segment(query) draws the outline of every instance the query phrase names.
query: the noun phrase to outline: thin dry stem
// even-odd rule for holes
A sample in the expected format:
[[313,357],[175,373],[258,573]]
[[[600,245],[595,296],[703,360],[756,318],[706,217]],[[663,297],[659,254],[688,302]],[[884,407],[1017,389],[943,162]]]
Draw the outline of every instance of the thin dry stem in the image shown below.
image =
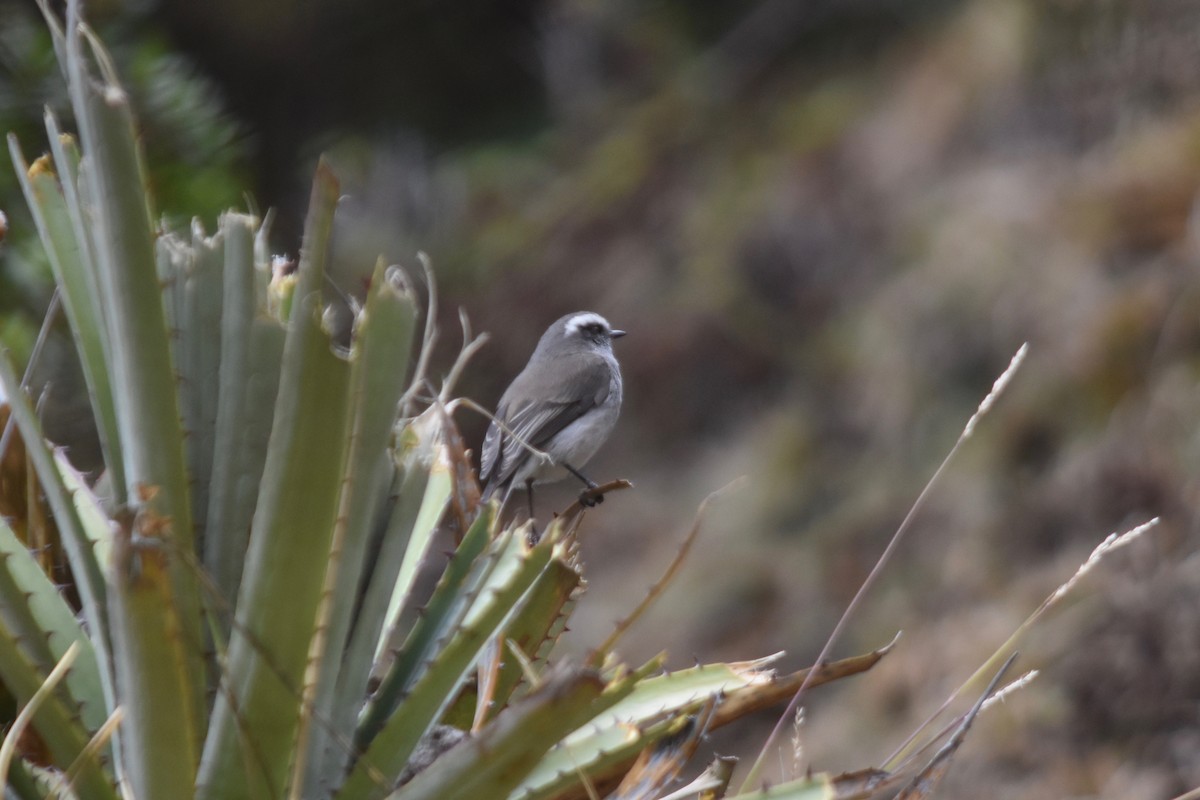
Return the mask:
[[920,773],[896,796],[896,800],[917,800],[931,796],[933,790],[941,780],[949,766],[949,762],[982,709],[984,704],[1002,678],[1019,655],[1014,651],[995,674],[969,711],[958,720],[948,741],[944,744]]
[[[963,722],[965,715],[961,715],[948,723],[935,735],[930,737],[917,749],[907,754],[904,759],[895,763],[891,772],[898,774],[903,772],[918,758],[956,731]],[[980,708],[981,712],[988,709],[997,703],[1002,702],[1011,694],[1029,684],[1038,674],[1038,670],[1030,670],[1019,678],[987,697]],[[915,731],[904,743],[908,744],[916,735]],[[926,721],[926,725],[932,722],[932,718]],[[1015,657],[1015,653],[1010,657],[1010,661]]]
[[0,745],[0,796],[7,796],[8,774],[13,759],[17,754],[18,743],[31,723],[38,709],[51,694],[56,686],[63,680],[78,654],[79,646],[78,642],[73,642],[68,648],[42,684],[34,693],[15,719]]
[[419,252],[418,257],[425,275],[427,288],[426,318],[422,341],[417,363],[409,389],[403,395],[399,404],[404,416],[409,417],[415,416],[412,406],[420,387],[426,386],[426,376],[438,336],[437,319],[437,288],[430,259],[425,253]]
[[593,651],[588,660],[591,665],[599,667],[608,653],[612,651],[618,641],[662,594],[678,571],[698,536],[704,516],[710,502],[724,493],[743,484],[745,479],[740,478],[707,496],[701,503],[691,528],[680,545],[674,557],[658,580],[651,586],[646,595],[630,614],[618,622],[607,639]]
[[[29,357],[21,382],[21,387],[28,388],[30,379],[48,338],[51,326],[56,319],[61,305],[60,291],[56,286],[44,315],[43,320]],[[0,438],[0,460],[4,458],[13,431],[15,427],[15,418],[10,414]],[[0,400],[4,399],[0,391]]]
[[[827,661],[835,644],[868,591],[878,579],[907,531],[941,476],[962,446],[972,434],[979,420],[995,403],[1024,359],[1029,345],[1023,343],[1003,373],[994,383],[991,390],[968,421],[962,433],[920,493],[874,566],[850,602],[825,643],[814,665],[818,668]],[[747,792],[757,781],[768,752],[780,735],[784,726],[794,713],[811,681],[807,679],[800,687],[770,733],[741,786],[741,792]],[[809,672],[809,677],[816,673],[815,669]]]
[[1121,534],[1112,533],[1092,551],[1088,558],[1065,583],[1056,588],[995,652],[918,727],[883,764],[884,768],[892,768],[900,760],[905,759],[910,755],[913,743],[921,733],[936,721],[956,699],[991,673],[996,663],[1013,651],[1026,632],[1077,585],[1105,555],[1133,541],[1158,524],[1160,518],[1156,517]]
[[63,793],[69,793],[86,759],[97,757],[116,732],[124,716],[123,707],[118,706],[90,739],[83,749],[65,773],[66,783]]
[[470,359],[489,341],[488,333],[483,333],[476,337],[472,337],[471,327],[467,316],[464,310],[460,309],[459,313],[463,334],[463,344],[459,354],[443,382],[439,397],[443,403],[449,403],[453,389]]

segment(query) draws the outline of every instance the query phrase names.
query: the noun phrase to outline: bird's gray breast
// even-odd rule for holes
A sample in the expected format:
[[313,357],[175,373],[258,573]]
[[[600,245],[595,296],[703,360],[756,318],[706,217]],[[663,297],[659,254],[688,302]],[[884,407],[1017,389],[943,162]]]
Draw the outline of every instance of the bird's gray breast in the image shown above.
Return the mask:
[[579,469],[594,455],[610,434],[618,418],[622,399],[622,384],[619,367],[614,357],[607,355],[605,360],[610,368],[609,381],[601,399],[596,405],[566,427],[548,443],[547,452],[556,462],[564,461]]

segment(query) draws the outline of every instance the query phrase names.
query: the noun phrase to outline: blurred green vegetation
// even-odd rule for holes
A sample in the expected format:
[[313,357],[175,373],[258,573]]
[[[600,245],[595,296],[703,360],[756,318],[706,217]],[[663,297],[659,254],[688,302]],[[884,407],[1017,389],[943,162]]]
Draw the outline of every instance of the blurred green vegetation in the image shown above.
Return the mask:
[[[147,152],[153,188],[162,205],[159,210],[171,223],[179,224],[178,209],[193,209],[210,229],[223,209],[246,203],[241,191],[249,184],[250,129],[229,114],[222,90],[198,70],[193,61],[173,48],[163,27],[146,8],[110,2],[89,10],[93,24],[104,39],[113,43],[113,55],[138,108],[142,110],[142,139]],[[15,134],[35,155],[46,148],[42,117],[47,107],[69,121],[68,100],[46,27],[33,2],[0,1],[0,130]],[[6,155],[4,169],[0,169],[0,207],[9,217],[10,233],[0,269],[0,317],[5,321],[4,342],[24,353],[21,341],[30,339],[49,300],[52,278]]]

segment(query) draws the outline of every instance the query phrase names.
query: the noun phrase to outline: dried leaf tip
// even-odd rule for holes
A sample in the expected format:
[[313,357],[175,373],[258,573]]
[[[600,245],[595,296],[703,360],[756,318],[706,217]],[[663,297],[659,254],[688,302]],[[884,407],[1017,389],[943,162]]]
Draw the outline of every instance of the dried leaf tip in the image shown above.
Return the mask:
[[27,171],[27,175],[31,180],[43,175],[46,175],[53,178],[57,178],[53,165],[53,161],[49,154],[44,154],[35,160],[29,167]]
[[738,662],[731,662],[727,665],[731,670],[745,678],[753,680],[771,680],[774,676],[773,665],[779,661],[785,655],[786,651],[779,652],[757,659]]
[[384,280],[388,288],[403,296],[412,296],[412,289],[410,281],[403,268],[398,265],[394,264],[388,266],[384,273]]

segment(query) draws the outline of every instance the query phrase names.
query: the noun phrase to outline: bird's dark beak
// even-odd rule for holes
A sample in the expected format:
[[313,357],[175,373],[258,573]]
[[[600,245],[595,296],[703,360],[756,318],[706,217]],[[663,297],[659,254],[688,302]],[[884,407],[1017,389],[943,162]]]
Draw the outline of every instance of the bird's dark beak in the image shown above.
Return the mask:
[[626,335],[626,331],[620,330],[611,330],[610,336],[612,339],[616,339],[622,337]]

